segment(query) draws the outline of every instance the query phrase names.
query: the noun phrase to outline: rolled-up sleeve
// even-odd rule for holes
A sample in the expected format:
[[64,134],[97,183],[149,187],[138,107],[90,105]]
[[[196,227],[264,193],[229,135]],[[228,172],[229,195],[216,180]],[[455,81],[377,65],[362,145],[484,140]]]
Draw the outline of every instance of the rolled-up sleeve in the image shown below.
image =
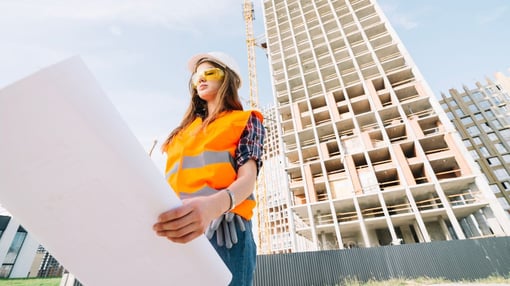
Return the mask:
[[245,164],[248,160],[252,159],[256,162],[257,166],[257,175],[262,166],[263,144],[264,143],[265,131],[264,127],[261,121],[256,116],[252,114],[249,119],[245,128],[242,133],[238,146],[237,146],[235,159],[236,159],[237,168]]

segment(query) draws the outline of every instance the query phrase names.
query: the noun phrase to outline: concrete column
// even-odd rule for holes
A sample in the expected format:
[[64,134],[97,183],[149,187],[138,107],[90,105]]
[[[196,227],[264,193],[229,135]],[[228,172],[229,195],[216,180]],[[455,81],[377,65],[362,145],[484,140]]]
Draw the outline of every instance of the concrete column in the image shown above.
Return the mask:
[[452,240],[452,238],[445,221],[444,220],[440,215],[438,218],[438,222],[447,240]]
[[394,155],[395,153],[395,158],[393,158],[400,167],[404,176],[404,179],[407,184],[407,185],[411,186],[416,185],[416,182],[406,158],[399,145],[392,145],[393,151]]
[[367,80],[366,79],[365,84],[367,88],[366,92],[368,96],[370,96],[375,106],[375,110],[380,110],[384,107],[383,106],[381,102],[373,84],[372,80]]
[[409,244],[416,243],[412,234],[412,232],[409,226],[407,225],[401,225],[400,228],[402,235],[403,241],[405,244]]
[[423,133],[422,129],[417,120],[419,118],[416,116],[414,116],[409,118],[408,122],[411,126],[412,132],[415,134],[416,138],[421,138],[425,137],[424,133]]
[[461,171],[461,175],[463,176],[467,176],[473,174],[473,172],[469,166],[469,164],[466,160],[464,156],[467,156],[461,152],[459,148],[456,146],[454,138],[453,138],[451,133],[446,133],[444,137],[444,139],[447,144],[448,145],[450,150],[455,154],[455,158],[458,164]]
[[333,123],[340,120],[340,116],[338,110],[335,99],[334,98],[332,93],[327,93],[325,96],[328,107],[331,113]]
[[329,152],[328,150],[327,143],[325,142],[322,143],[321,142],[319,146],[320,150],[320,151],[323,157],[323,159],[327,159],[330,158]]
[[304,182],[306,185],[306,189],[308,193],[308,195],[309,201],[306,203],[313,203],[317,202],[317,198],[313,184],[313,177],[311,173],[310,166],[308,165],[306,165],[302,168],[304,168]]
[[361,183],[358,176],[356,171],[356,167],[353,160],[351,155],[347,155],[345,158],[344,163],[345,161],[345,168],[349,170],[354,170],[353,175],[351,175],[351,178],[350,178],[353,185],[355,195],[356,194],[362,194],[363,192],[362,188]]
[[363,132],[360,134],[360,138],[362,142],[362,145],[367,146],[367,150],[369,148],[375,148],[374,144],[373,144],[369,134],[368,132]]
[[301,112],[297,103],[293,103],[292,105],[293,113],[293,120],[295,121],[295,125],[296,131],[300,131],[303,130],[303,125],[301,119]]
[[431,240],[425,225],[423,223],[423,228],[420,228],[420,223],[419,225],[416,221],[413,225],[415,232],[418,237],[420,243],[423,242],[430,242]]

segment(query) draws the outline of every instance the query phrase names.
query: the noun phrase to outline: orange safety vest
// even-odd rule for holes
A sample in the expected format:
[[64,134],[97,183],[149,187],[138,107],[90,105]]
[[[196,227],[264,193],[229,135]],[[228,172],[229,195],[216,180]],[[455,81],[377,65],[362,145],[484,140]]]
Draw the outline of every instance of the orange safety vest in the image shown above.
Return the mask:
[[[181,199],[196,196],[206,196],[228,187],[237,177],[235,165],[235,151],[238,145],[242,133],[251,114],[256,115],[262,122],[263,116],[259,111],[231,111],[222,113],[217,119],[201,130],[202,118],[197,118],[187,127],[178,133],[169,144],[166,151],[167,155],[166,178],[169,184]],[[256,205],[252,195],[237,206],[231,211],[248,220],[253,216],[253,209]]]

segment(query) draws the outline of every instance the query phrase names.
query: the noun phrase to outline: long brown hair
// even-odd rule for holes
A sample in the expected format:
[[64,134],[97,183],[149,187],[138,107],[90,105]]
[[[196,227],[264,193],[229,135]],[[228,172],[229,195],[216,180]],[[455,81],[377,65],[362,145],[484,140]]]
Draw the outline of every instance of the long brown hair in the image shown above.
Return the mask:
[[238,90],[241,82],[236,73],[226,66],[209,58],[202,58],[195,66],[194,71],[202,63],[207,62],[218,68],[222,69],[225,74],[223,81],[217,93],[217,99],[219,103],[213,111],[208,115],[207,102],[199,97],[198,93],[192,82],[191,75],[189,82],[189,88],[191,96],[191,101],[180,124],[172,131],[164,142],[161,147],[161,151],[165,152],[169,144],[177,134],[192,123],[197,117],[201,117],[203,121],[201,129],[202,129],[214,121],[222,112],[236,110],[244,110],[238,94]]

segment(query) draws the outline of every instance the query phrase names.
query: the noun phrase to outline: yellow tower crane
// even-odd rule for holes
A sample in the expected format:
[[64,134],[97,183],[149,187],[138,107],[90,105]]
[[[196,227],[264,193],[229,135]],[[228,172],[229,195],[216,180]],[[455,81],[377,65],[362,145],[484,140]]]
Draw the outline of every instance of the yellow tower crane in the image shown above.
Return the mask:
[[254,13],[253,2],[251,1],[245,0],[243,6],[243,11],[246,27],[246,38],[248,61],[249,90],[249,102],[251,108],[258,108],[258,93],[257,86],[256,63],[255,49],[256,43],[253,28]]
[[[253,1],[244,0],[243,11],[246,27],[246,38],[248,61],[249,91],[249,104],[251,109],[258,109],[259,105],[257,84],[256,63],[255,47],[257,44],[254,35],[253,25],[254,15]],[[254,191],[257,203],[256,213],[259,242],[258,249],[259,247],[258,253],[268,253],[270,248],[270,243],[268,211],[266,197],[266,187],[263,167],[259,173],[258,180],[255,186],[255,191]]]

